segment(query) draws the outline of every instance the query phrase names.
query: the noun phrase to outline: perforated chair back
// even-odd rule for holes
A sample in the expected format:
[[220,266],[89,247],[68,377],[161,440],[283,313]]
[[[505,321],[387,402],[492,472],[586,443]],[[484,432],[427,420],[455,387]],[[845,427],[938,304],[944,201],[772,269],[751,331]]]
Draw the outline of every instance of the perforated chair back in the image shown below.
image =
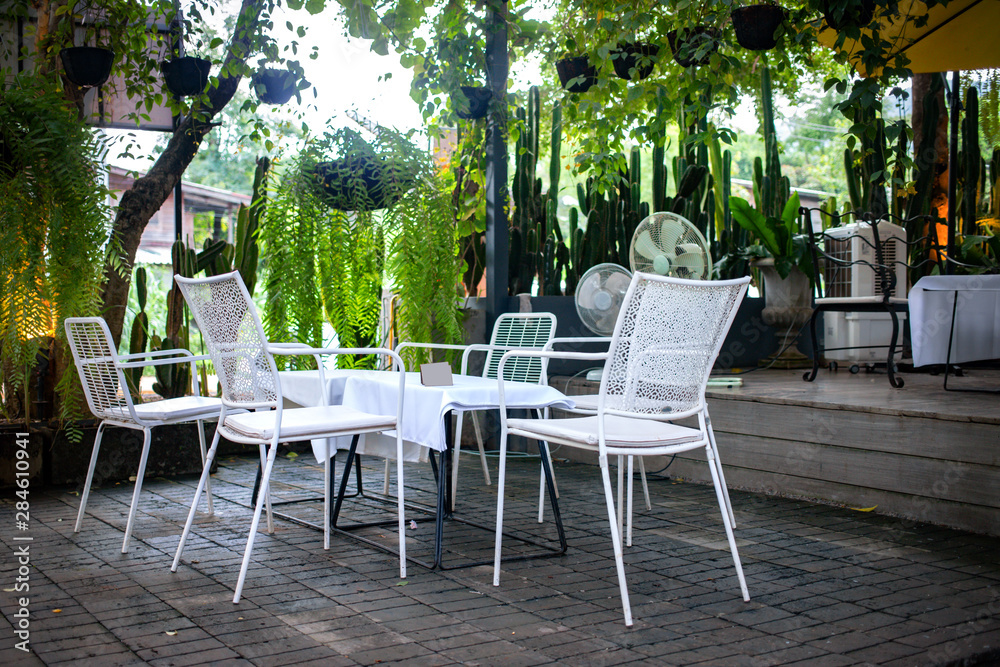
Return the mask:
[[214,365],[221,386],[223,401],[230,407],[257,408],[274,406],[277,402],[278,372],[272,356],[266,352],[266,337],[256,309],[239,273],[235,271],[206,279],[190,279],[175,275],[176,281],[188,303]]
[[[496,320],[489,345],[504,347],[543,348],[554,335],[556,326],[556,317],[551,313],[505,313]],[[531,383],[540,383],[546,366],[543,359],[535,357],[520,357],[509,359],[504,369],[504,380]],[[499,361],[507,350],[493,349],[488,352],[485,362],[483,377],[496,379]]]
[[65,322],[67,337],[90,410],[96,417],[117,422],[136,422],[133,403],[124,374],[118,366],[118,359],[107,324],[101,317],[67,318]]
[[605,395],[605,407],[621,411],[659,416],[689,414],[701,409],[710,372],[739,305],[746,291],[749,278],[725,281],[686,280],[636,272],[625,298],[612,340],[602,380],[601,392]]

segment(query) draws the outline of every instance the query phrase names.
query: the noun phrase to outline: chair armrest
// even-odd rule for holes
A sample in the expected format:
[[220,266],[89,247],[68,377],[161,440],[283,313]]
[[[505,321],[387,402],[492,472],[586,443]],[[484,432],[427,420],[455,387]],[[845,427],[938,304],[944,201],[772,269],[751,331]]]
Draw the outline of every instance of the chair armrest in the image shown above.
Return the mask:
[[599,336],[595,337],[563,337],[553,338],[548,341],[543,349],[547,350],[551,350],[557,345],[565,345],[587,343],[605,343],[609,344],[612,339],[612,336]]
[[[545,348],[527,348],[509,345],[473,344],[466,346],[466,351],[462,356],[461,373],[466,375],[469,359],[472,353],[477,352],[486,352],[499,351],[536,350]],[[522,355],[518,354],[513,356],[531,356],[529,355]]]

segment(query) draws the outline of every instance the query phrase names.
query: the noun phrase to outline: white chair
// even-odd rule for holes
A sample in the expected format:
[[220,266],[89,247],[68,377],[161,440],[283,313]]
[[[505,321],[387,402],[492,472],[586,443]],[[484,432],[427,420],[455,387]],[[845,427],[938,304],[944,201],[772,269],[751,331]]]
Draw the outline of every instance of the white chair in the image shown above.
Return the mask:
[[[534,420],[507,418],[502,383],[500,387],[501,441],[494,571],[494,585],[499,586],[507,441],[512,434],[598,453],[626,625],[633,625],[626,583],[621,540],[607,459],[610,455],[625,456],[665,456],[703,448],[711,472],[725,530],[744,600],[749,598],[733,532],[729,502],[715,444],[707,423],[705,393],[709,374],[749,282],[749,278],[727,281],[691,281],[636,272],[626,295],[608,352],[595,354],[544,351],[519,353],[543,357],[588,360],[606,359],[595,415],[575,418]],[[672,422],[694,416],[697,426],[682,426]],[[501,371],[508,356],[501,361]]]
[[[194,355],[186,349],[164,350],[118,356],[106,322],[100,317],[66,318],[65,324],[67,337],[90,411],[101,421],[98,427],[74,531],[80,531],[98,458],[102,438],[107,425],[143,431],[143,442],[135,484],[121,552],[127,553],[146,467],[151,440],[151,429],[156,426],[196,421],[203,465],[206,460],[205,438],[202,420],[218,419],[222,406],[220,399],[199,396],[196,362],[208,358]],[[135,404],[126,381],[124,370],[144,367],[190,363],[195,395]],[[207,507],[209,514],[213,513],[211,490],[208,486]]]
[[[499,316],[494,325],[489,344],[457,345],[405,342],[397,345],[396,351],[401,352],[406,348],[453,349],[464,351],[461,362],[461,374],[467,374],[472,353],[485,353],[482,377],[497,379],[499,362],[505,352],[518,349],[543,349],[555,333],[557,322],[555,314],[544,312],[529,312],[524,313],[505,313]],[[504,369],[504,380],[540,384],[547,383],[546,371],[548,361],[543,358],[515,356]],[[451,498],[455,498],[457,494],[458,477],[464,412],[459,412],[456,420],[456,432],[452,463]],[[485,485],[491,485],[491,479],[487,463],[480,424],[476,412],[471,412]]]
[[[238,271],[203,279],[175,278],[203,336],[222,388],[222,411],[214,438],[207,454],[206,463],[170,570],[176,571],[195,517],[197,500],[206,482],[221,435],[234,442],[259,445],[263,470],[247,543],[234,595],[234,604],[240,601],[264,505],[268,505],[268,531],[273,533],[268,488],[279,443],[348,436],[395,430],[397,449],[397,495],[400,577],[406,578],[402,437],[397,425],[401,422],[405,377],[401,360],[393,351],[381,348],[312,348],[296,344],[269,344],[257,312]],[[322,406],[284,409],[280,380],[274,354],[286,355],[367,354],[387,355],[394,360],[399,382],[399,397],[394,415],[367,414],[344,406]],[[329,549],[331,452],[326,452],[324,491],[324,549]],[[325,385],[323,366],[319,364],[320,384]]]

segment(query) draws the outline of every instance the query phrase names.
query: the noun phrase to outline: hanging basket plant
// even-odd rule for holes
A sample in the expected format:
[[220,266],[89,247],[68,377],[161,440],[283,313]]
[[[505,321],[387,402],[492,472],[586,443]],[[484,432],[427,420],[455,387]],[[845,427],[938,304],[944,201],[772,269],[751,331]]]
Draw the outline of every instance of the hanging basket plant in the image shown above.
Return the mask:
[[659,46],[651,43],[624,43],[619,45],[616,51],[612,53],[612,60],[615,72],[618,77],[625,80],[631,80],[633,72],[636,80],[644,79],[652,73],[655,63],[651,60],[659,54]]
[[708,63],[712,54],[718,50],[717,29],[699,26],[676,30],[668,32],[668,39],[675,61],[683,67],[694,65],[703,65]]
[[452,97],[455,114],[461,119],[478,119],[486,116],[492,96],[492,92],[489,88],[476,86],[460,86],[461,93]]
[[588,55],[563,58],[556,62],[556,68],[562,86],[570,92],[577,93],[587,92],[597,81],[597,69],[590,62]]
[[874,17],[876,5],[875,0],[822,0],[820,7],[826,23],[831,29],[839,31],[850,26],[860,27],[868,25]]
[[298,79],[295,73],[287,69],[263,68],[253,75],[251,82],[251,86],[255,92],[259,101],[265,104],[273,104],[278,105],[287,103],[296,92]]
[[162,62],[161,67],[165,83],[170,92],[179,97],[199,95],[203,92],[207,84],[212,61],[201,58],[186,56]]
[[731,17],[737,41],[741,47],[750,50],[770,50],[776,46],[777,40],[774,35],[785,19],[785,11],[781,6],[770,4],[757,4],[732,9]]
[[59,54],[66,77],[70,82],[80,87],[92,87],[99,86],[105,83],[109,77],[114,60],[114,51],[98,47],[83,46],[63,48]]

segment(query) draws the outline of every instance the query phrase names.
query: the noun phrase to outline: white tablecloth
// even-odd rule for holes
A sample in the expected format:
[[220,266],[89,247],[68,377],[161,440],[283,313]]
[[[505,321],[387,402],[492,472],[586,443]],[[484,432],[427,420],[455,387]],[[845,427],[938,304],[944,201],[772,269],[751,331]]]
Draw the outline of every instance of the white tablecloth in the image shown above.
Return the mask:
[[[499,390],[497,380],[471,376],[453,375],[453,386],[426,387],[421,384],[419,373],[407,373],[403,421],[404,461],[426,460],[427,448],[443,452],[446,447],[443,416],[451,410],[474,410],[497,409],[499,405]],[[329,405],[343,404],[361,411],[376,414],[395,414],[399,378],[394,372],[374,371],[327,371],[325,394]],[[549,407],[571,409],[575,403],[553,387],[541,385],[505,381],[504,389],[507,406],[512,409],[531,409]],[[299,405],[311,406],[323,404],[317,371],[280,372],[283,393],[286,400]],[[394,432],[391,438],[384,436],[366,436],[362,453],[391,458],[395,456]],[[313,441],[313,449],[318,461],[322,461],[323,441]],[[336,447],[344,449],[349,446],[349,438],[339,438]]]
[[[978,276],[929,276],[921,278],[909,291],[911,339],[914,365],[918,367],[931,364],[957,363],[1000,358],[1000,275],[982,275]],[[954,332],[950,360],[948,358],[948,343],[952,325],[952,311],[957,298],[954,322]]]

